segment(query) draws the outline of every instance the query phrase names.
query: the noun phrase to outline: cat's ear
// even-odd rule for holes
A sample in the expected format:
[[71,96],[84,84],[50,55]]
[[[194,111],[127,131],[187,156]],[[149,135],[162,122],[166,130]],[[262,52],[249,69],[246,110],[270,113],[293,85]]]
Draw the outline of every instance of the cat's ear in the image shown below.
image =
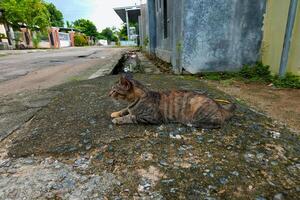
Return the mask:
[[124,74],[120,76],[120,83],[123,88],[123,89],[127,90],[131,89],[132,85],[130,79],[125,75],[127,74]]

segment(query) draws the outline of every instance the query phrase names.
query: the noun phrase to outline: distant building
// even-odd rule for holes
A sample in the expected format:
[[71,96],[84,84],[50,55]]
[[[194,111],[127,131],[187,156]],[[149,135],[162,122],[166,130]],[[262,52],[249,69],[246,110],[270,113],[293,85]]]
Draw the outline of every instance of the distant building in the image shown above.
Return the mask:
[[[143,49],[165,61],[171,63],[174,71],[179,73],[185,70],[191,73],[225,71],[236,71],[246,64],[252,64],[261,60],[266,64],[270,64],[273,72],[278,73],[280,67],[284,67],[284,72],[290,71],[300,75],[300,59],[295,58],[300,55],[299,41],[300,29],[300,2],[297,6],[297,0],[285,1],[245,0],[175,0],[147,0],[146,4],[141,5],[141,14],[139,22],[140,30],[141,45]],[[295,25],[294,29],[287,28],[289,24]],[[285,46],[289,48],[288,54],[283,52],[288,48],[282,48]],[[285,38],[289,32],[291,37]],[[289,41],[293,42],[289,47]],[[291,21],[294,16],[295,21]]]
[[128,46],[137,45],[139,41],[139,30],[135,29],[137,28],[135,27],[130,26],[130,24],[137,24],[138,26],[139,18],[140,14],[141,14],[140,10],[140,6],[138,6],[134,5],[136,6],[131,6],[114,8],[114,9],[117,14],[126,25],[127,27],[127,31],[128,41],[120,41],[121,45]]

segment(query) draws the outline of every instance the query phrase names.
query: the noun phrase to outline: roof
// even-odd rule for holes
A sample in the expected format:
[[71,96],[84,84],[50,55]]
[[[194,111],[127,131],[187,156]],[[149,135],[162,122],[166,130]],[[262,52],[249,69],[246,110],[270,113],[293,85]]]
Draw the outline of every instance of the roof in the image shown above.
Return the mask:
[[81,32],[79,29],[73,28],[59,27],[59,30],[64,31],[70,31]]
[[138,22],[138,16],[140,16],[140,6],[134,5],[136,6],[132,6],[120,7],[114,8],[115,11],[124,23],[126,22],[126,11],[128,11],[128,17],[130,22]]

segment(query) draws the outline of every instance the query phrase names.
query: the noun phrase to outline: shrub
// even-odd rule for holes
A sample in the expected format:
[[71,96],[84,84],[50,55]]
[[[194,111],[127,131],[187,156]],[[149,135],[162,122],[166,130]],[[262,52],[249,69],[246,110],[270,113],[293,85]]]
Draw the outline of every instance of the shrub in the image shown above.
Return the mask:
[[291,73],[287,73],[284,77],[274,76],[273,81],[274,86],[281,88],[291,88],[300,89],[300,77],[292,74]]
[[269,68],[271,68],[267,65],[264,65],[260,62],[259,62],[252,66],[247,65],[243,66],[239,73],[239,74],[241,77],[250,81],[271,82],[272,78],[271,72],[270,72]]
[[41,41],[41,34],[40,33],[36,33],[32,39],[33,45],[34,48],[38,48],[38,46]]
[[74,42],[75,46],[87,46],[88,44],[88,39],[85,35],[81,34],[75,34],[74,38]]

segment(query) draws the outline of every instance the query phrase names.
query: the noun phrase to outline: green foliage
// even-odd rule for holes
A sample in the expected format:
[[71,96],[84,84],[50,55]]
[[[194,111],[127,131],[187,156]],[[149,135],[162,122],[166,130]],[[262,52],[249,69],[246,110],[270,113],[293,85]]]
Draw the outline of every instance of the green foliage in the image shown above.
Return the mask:
[[0,40],[2,39],[6,39],[8,38],[4,35],[6,34],[0,33]]
[[92,22],[89,20],[84,19],[80,19],[73,22],[73,24],[74,28],[78,29],[87,36],[96,37],[98,36],[97,28],[96,27],[93,22]]
[[88,39],[85,35],[81,34],[75,34],[74,39],[75,46],[87,46],[88,44]]
[[73,28],[74,27],[72,22],[68,21],[66,21],[66,24],[67,28]]
[[115,30],[111,28],[105,28],[105,30],[104,28],[100,34],[101,35],[106,39],[109,41],[111,41],[118,42],[118,38],[115,34]]
[[260,62],[259,62],[252,66],[247,65],[243,66],[239,73],[241,77],[247,80],[252,81],[269,82],[273,79],[272,78],[271,73],[269,69],[270,67],[266,65],[264,65]]
[[224,80],[231,79],[237,77],[237,73],[231,72],[208,72],[206,73],[205,73],[201,76],[204,77],[205,79],[212,80]]
[[45,4],[50,15],[50,20],[51,26],[58,27],[63,27],[64,25],[64,20],[62,12],[58,10],[54,4],[50,3],[45,3]]
[[147,47],[149,43],[149,38],[147,37],[146,36],[143,42],[144,47]]
[[128,40],[127,32],[127,28],[126,24],[123,24],[121,28],[119,30],[117,34],[118,34],[119,40]]
[[284,77],[275,76],[273,79],[273,82],[274,86],[281,88],[291,88],[300,89],[300,77],[292,74],[291,73],[287,73]]
[[32,39],[33,45],[34,48],[38,48],[38,46],[41,41],[41,35],[39,32],[35,34]]
[[288,73],[283,77],[279,77],[278,75],[272,76],[268,66],[259,62],[252,66],[246,65],[238,72],[213,72],[205,73],[201,74],[202,77],[208,80],[215,80],[220,81],[229,80],[229,83],[234,80],[241,80],[247,82],[256,82],[269,83],[273,83],[275,87],[284,88],[293,88],[300,89],[300,80],[299,76],[298,76]]
[[50,23],[49,19],[50,15],[45,4],[42,0],[3,0],[1,1],[0,2],[0,6],[4,11],[4,18],[8,21],[14,25],[12,26],[19,27],[21,23],[22,24],[27,26],[28,28],[32,30],[38,27],[39,28],[43,30],[44,29],[50,25]]

